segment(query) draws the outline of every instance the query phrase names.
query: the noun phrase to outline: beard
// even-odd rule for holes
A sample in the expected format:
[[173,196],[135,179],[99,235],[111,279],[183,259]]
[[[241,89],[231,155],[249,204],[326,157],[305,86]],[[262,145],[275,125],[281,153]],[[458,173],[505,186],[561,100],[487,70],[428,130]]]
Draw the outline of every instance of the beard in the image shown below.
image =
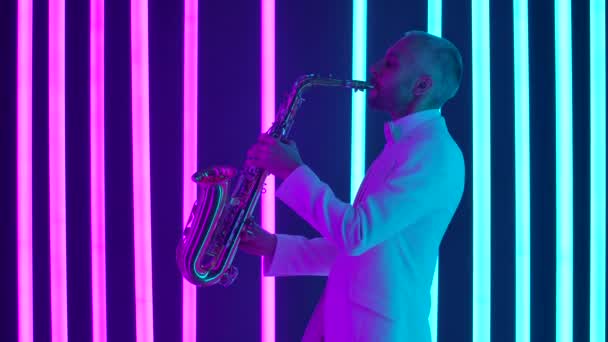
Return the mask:
[[390,89],[379,87],[381,86],[376,86],[375,88],[368,91],[368,103],[371,108],[378,111],[390,112],[394,106],[394,97]]
[[391,91],[387,89],[375,88],[370,90],[368,96],[368,103],[369,107],[375,110],[380,111],[391,113],[398,112],[404,107],[405,107],[408,101],[404,97],[402,94],[395,90]]
[[385,88],[378,86],[368,91],[367,104],[373,109],[379,111],[391,113],[399,113],[406,109],[408,105],[413,99],[413,95],[408,90],[408,86],[398,86],[395,88],[388,86]]
[[380,97],[379,90],[375,88],[368,91],[368,95],[367,100],[368,104],[371,108],[375,110],[382,111],[383,109],[382,102]]

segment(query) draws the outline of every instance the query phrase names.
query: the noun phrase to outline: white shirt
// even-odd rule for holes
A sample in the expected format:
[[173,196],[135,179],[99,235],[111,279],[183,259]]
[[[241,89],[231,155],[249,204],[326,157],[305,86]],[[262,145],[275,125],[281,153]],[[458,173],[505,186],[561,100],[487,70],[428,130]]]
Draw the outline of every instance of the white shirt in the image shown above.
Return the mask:
[[464,161],[461,152],[449,133],[439,109],[411,114],[385,125],[386,145],[367,172],[353,205],[336,198],[329,186],[321,181],[307,166],[301,166],[285,179],[277,191],[277,196],[321,234],[322,238],[310,239],[297,236],[279,235],[274,258],[266,261],[265,274],[278,276],[301,275],[329,275],[323,299],[310,322],[303,340],[318,341],[317,337],[323,335],[326,342],[343,341],[430,341],[428,318],[430,307],[430,289],[440,242],[462,196],[464,185]]

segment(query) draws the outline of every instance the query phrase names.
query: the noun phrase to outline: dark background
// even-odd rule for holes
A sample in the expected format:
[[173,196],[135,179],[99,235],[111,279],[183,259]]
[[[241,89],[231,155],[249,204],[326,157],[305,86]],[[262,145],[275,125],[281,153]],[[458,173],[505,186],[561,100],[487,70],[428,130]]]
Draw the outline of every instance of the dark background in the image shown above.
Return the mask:
[[[183,94],[183,2],[170,0],[149,0],[150,108],[154,330],[156,341],[178,341],[181,337],[181,277],[175,265],[175,247],[181,231],[181,157]],[[246,151],[259,134],[260,98],[260,4],[252,0],[199,1],[199,54],[198,167],[220,164],[242,165]],[[106,211],[108,330],[109,341],[135,341],[135,326],[131,157],[130,29],[129,0],[105,0]],[[555,89],[552,1],[530,1],[530,32],[532,231],[532,341],[555,341]],[[89,10],[87,1],[66,0],[66,132],[68,297],[69,334],[72,341],[86,341],[91,339],[89,159]],[[515,222],[513,104],[513,30],[511,2],[491,2],[492,162],[492,240],[492,341],[514,341],[514,226]],[[442,242],[440,258],[439,341],[470,341],[472,337],[472,176],[471,1],[444,1],[443,34],[460,48],[464,59],[465,75],[459,95],[442,109],[451,132],[463,151],[467,170],[466,186],[462,202]],[[351,72],[352,1],[276,1],[276,74],[277,106],[297,76],[314,72],[348,78]],[[0,265],[5,275],[0,295],[1,341],[17,340],[16,199],[16,0],[4,0],[0,2],[0,159],[4,164],[0,178]],[[36,341],[50,341],[50,321],[48,199],[48,2],[34,0],[33,91],[34,328]],[[574,108],[574,214],[575,226],[574,341],[588,341],[589,149],[589,79],[588,0],[572,5]],[[342,200],[349,199],[350,141],[350,92],[339,89],[312,89],[299,113],[293,132],[303,158]],[[241,271],[238,280],[230,288],[212,287],[198,290],[198,341],[259,341],[260,332],[259,259],[239,253],[235,262]],[[368,65],[378,59],[406,30],[426,30],[427,2],[385,0],[368,3]],[[297,341],[301,336],[326,281],[320,277],[277,278],[277,341]],[[368,111],[367,136],[367,166],[383,146],[385,114]],[[316,237],[317,233],[279,202],[277,206],[277,227],[280,232]]]

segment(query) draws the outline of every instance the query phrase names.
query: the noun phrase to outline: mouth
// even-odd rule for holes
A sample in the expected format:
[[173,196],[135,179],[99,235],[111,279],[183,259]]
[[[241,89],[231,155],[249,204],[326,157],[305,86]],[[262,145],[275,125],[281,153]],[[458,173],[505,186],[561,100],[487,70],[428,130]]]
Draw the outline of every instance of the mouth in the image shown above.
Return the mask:
[[377,90],[379,87],[378,81],[374,78],[373,78],[369,81],[372,86],[373,86],[373,90]]
[[380,88],[377,79],[373,78],[368,82],[372,85],[372,88],[370,89],[369,90],[370,95],[376,95]]

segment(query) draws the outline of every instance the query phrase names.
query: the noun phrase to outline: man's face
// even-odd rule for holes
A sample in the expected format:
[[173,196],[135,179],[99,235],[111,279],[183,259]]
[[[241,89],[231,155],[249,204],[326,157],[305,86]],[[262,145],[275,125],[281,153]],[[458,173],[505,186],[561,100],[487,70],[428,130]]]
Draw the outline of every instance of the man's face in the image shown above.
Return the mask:
[[370,106],[377,110],[394,113],[404,110],[413,97],[412,90],[415,80],[416,73],[415,58],[411,42],[412,38],[404,37],[397,42],[387,51],[386,55],[371,67],[371,73],[370,82],[374,85],[374,89],[368,91],[368,101]]

